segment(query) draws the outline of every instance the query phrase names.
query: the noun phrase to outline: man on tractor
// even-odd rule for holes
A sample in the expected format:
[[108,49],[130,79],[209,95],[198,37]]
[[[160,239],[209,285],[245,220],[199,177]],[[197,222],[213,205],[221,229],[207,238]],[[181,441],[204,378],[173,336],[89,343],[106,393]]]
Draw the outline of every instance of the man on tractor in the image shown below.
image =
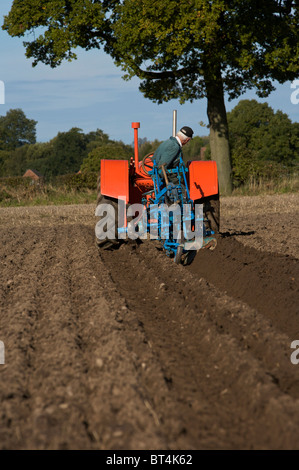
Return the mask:
[[[188,143],[191,139],[194,133],[192,129],[188,126],[184,126],[177,133],[175,137],[170,137],[167,141],[162,142],[155,152],[152,158],[156,161],[156,164],[160,167],[163,165],[166,169],[170,169],[174,168],[178,165],[179,161],[182,156],[182,147]],[[174,183],[177,183],[177,179],[176,175],[169,175],[169,180]]]
[[[170,172],[165,172],[165,170],[171,170],[179,166],[180,158],[182,162],[183,158],[182,147],[190,141],[193,135],[193,130],[187,126],[183,126],[175,137],[171,137],[167,140],[161,143],[155,152],[152,158],[157,164],[158,168],[162,168],[166,185],[170,182],[174,184],[180,184],[181,189],[185,193],[184,196],[187,197],[186,187],[182,178],[179,180],[177,174]],[[204,234],[202,248],[207,248],[214,249],[217,243],[215,237],[210,235],[210,233],[204,228]],[[188,253],[184,255],[180,254],[178,258],[183,259],[187,257]],[[189,198],[189,191],[188,193],[188,200]]]

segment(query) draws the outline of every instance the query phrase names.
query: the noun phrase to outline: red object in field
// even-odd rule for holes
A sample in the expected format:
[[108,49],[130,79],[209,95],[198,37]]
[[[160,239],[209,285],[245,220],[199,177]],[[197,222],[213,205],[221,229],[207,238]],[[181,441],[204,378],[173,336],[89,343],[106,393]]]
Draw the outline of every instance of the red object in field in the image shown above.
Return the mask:
[[189,184],[190,198],[194,201],[204,197],[212,196],[213,195],[218,194],[218,181],[217,166],[215,161],[193,161],[188,164],[189,174]]
[[129,202],[129,183],[128,164],[128,160],[107,160],[103,159],[101,162],[101,194],[107,196],[117,199],[125,200],[126,204]]

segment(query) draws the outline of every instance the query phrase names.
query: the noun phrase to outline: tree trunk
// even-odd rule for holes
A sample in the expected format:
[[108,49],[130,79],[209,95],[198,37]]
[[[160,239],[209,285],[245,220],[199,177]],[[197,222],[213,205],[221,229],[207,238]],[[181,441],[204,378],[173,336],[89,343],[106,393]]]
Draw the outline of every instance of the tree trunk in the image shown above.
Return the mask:
[[220,194],[225,195],[231,194],[232,190],[232,184],[231,165],[227,119],[224,98],[223,84],[220,71],[220,69],[216,74],[211,77],[205,76],[205,81],[208,105],[207,103],[207,112],[209,121],[210,133],[210,138],[211,158],[216,161],[218,172]]

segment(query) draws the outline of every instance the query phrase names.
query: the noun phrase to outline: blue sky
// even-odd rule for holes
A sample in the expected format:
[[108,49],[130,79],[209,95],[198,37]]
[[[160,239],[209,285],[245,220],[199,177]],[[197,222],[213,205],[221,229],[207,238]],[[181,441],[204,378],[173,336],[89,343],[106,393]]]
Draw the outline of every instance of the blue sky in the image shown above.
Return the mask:
[[[172,134],[172,113],[176,108],[178,117],[178,127],[185,125],[192,127],[196,135],[207,135],[209,131],[198,124],[202,121],[207,125],[206,106],[206,99],[182,105],[176,100],[159,105],[145,99],[138,89],[139,80],[137,78],[127,82],[122,79],[122,71],[114,65],[110,57],[100,51],[88,51],[78,50],[78,60],[68,63],[63,63],[57,70],[41,64],[33,68],[30,60],[26,59],[22,38],[12,38],[1,29],[0,34],[0,79],[5,85],[5,104],[0,104],[0,116],[5,115],[9,109],[22,108],[28,118],[38,121],[37,128],[37,140],[41,142],[50,140],[60,131],[66,131],[73,127],[78,127],[87,132],[100,128],[112,138],[132,144],[133,138],[132,122],[141,122],[139,136],[152,140],[156,139],[163,140]],[[259,99],[252,90],[236,100],[225,103],[228,112],[242,99],[256,99],[261,102],[267,101],[275,110],[279,109],[288,114],[292,121],[299,121],[299,104],[291,104],[291,83],[287,82],[283,85],[278,85],[276,90],[265,100]],[[0,7],[1,25],[13,2],[12,0],[1,0]]]

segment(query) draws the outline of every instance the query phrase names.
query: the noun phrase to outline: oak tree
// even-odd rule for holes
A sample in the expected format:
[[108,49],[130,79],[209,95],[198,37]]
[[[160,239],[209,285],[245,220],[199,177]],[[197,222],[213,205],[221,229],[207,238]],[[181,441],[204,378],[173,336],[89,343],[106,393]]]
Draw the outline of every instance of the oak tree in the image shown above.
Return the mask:
[[[232,190],[228,129],[224,97],[226,93],[229,99],[236,98],[249,89],[255,88],[259,97],[265,97],[274,89],[273,80],[283,83],[287,80],[292,80],[299,76],[299,30],[298,26],[299,10],[298,0],[203,0],[76,0],[14,0],[10,13],[5,18],[3,28],[12,36],[26,36],[25,44],[27,57],[32,58],[35,66],[39,61],[56,68],[64,59],[71,60],[76,57],[74,50],[78,46],[87,50],[93,48],[103,48],[126,73],[126,79],[137,75],[141,80],[140,89],[145,96],[158,103],[179,97],[181,103],[206,97],[210,134],[211,155],[217,162],[220,180],[220,189],[224,194]],[[28,36],[36,30],[38,35]]]

